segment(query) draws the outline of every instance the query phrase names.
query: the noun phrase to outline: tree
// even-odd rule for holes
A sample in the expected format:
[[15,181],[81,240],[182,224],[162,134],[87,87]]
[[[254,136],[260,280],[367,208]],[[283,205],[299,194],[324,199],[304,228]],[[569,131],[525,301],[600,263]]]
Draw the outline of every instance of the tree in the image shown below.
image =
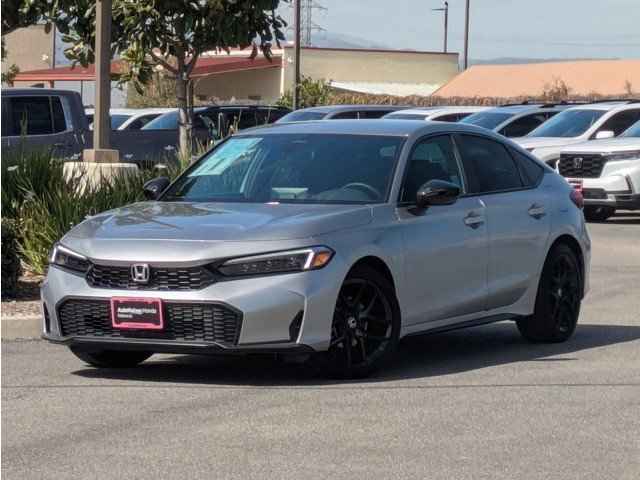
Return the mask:
[[[183,154],[188,155],[191,147],[192,114],[189,107],[191,75],[199,57],[206,51],[228,51],[232,47],[251,48],[250,57],[256,57],[259,48],[267,58],[271,58],[271,46],[274,41],[278,44],[284,37],[282,30],[287,23],[275,12],[281,0],[113,0],[112,13],[111,49],[114,56],[119,55],[128,68],[118,76],[121,82],[130,82],[138,90],[151,80],[154,69],[162,69],[175,80],[176,98],[180,116],[179,144]],[[6,9],[10,15],[9,21],[12,25],[19,22],[20,15],[29,14],[29,19],[53,22],[63,35],[63,41],[72,45],[64,51],[68,58],[85,66],[94,62],[96,0],[12,0],[3,3],[3,31],[5,24],[5,3],[19,6]]]
[[[330,104],[332,89],[329,83],[322,79],[318,80],[314,80],[310,77],[302,76],[299,87],[299,107],[302,108],[312,107],[320,105],[325,105]],[[291,90],[287,90],[278,101],[278,105],[285,106],[292,109],[293,103],[293,95]]]

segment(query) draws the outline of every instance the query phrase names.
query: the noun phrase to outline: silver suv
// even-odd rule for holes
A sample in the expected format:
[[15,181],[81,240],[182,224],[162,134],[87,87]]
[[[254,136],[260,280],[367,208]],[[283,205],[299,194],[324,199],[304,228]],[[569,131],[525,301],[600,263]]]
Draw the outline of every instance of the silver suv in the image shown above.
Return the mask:
[[404,336],[514,319],[522,335],[533,342],[567,341],[576,327],[582,299],[588,288],[590,247],[579,195],[562,177],[505,138],[475,126],[407,120],[340,120],[282,124],[245,131],[219,144],[173,182],[157,178],[145,186],[151,200],[97,215],[74,227],[54,248],[48,273],[42,288],[45,339],[69,346],[78,357],[97,367],[131,367],[157,352],[219,354],[277,353],[311,358],[329,374],[348,378],[366,375],[386,361]]

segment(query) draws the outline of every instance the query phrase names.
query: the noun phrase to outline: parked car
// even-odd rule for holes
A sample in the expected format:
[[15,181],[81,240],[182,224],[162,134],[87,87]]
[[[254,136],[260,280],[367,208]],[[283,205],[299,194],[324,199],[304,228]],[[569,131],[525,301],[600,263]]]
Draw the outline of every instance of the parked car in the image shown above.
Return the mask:
[[[175,108],[145,108],[135,109],[117,108],[115,109],[110,109],[111,128],[114,130],[139,130],[145,125],[162,114],[176,110]],[[85,111],[90,129],[93,129],[94,108],[85,109]]]
[[218,144],[172,183],[164,177],[149,181],[144,190],[151,200],[95,215],[75,227],[55,246],[42,292],[45,339],[68,346],[79,358],[96,367],[133,367],[156,352],[218,354],[274,353],[312,358],[335,376],[358,377],[370,373],[389,359],[402,337],[509,319],[515,320],[522,335],[531,341],[560,342],[569,339],[577,325],[581,301],[589,285],[590,242],[581,209],[580,196],[561,176],[503,137],[477,127],[455,123],[412,121],[345,120],[278,124],[239,133]]
[[568,109],[558,114],[525,137],[513,139],[518,143],[551,166],[555,167],[563,148],[573,144],[577,144],[592,140],[612,138],[619,135],[640,119],[640,102],[633,100],[624,100],[622,101],[607,101],[577,106]]
[[72,157],[81,153],[91,136],[79,93],[57,89],[27,88],[3,88],[1,92],[2,109],[2,153],[5,154],[18,148],[25,149],[50,149],[54,155],[62,157]]
[[412,108],[408,106],[380,105],[332,105],[326,106],[312,107],[296,110],[282,117],[277,123],[319,120],[356,119],[375,119],[380,118],[387,114],[400,110]]
[[[93,133],[89,129],[86,116],[79,93],[67,90],[36,88],[2,88],[2,155],[18,150],[48,150],[55,157],[67,160],[77,160],[84,149],[93,148]],[[111,147],[119,151],[121,161],[142,164],[161,162],[165,163],[174,160],[178,142],[177,128],[174,132],[160,131],[125,130],[111,130],[110,137]],[[193,132],[196,140],[206,144],[210,139],[210,133],[205,130]]]
[[604,221],[616,213],[616,209],[629,210],[640,210],[640,120],[617,138],[606,140],[596,140],[570,146],[562,150],[558,166],[559,173],[565,177],[573,185],[580,189],[584,198],[584,214],[588,221]]
[[474,106],[437,106],[435,107],[413,108],[404,110],[396,111],[387,114],[382,118],[386,119],[403,120],[417,120],[434,121],[457,122],[475,113],[487,110],[490,107]]
[[[236,131],[257,126],[273,123],[290,112],[289,108],[276,106],[236,105],[224,105],[220,106],[196,107],[194,113],[193,128],[197,131],[210,132],[219,139],[229,134],[229,129]],[[178,130],[179,111],[174,110],[158,117],[144,126],[142,130]]]
[[574,105],[566,103],[531,104],[527,102],[522,104],[512,105],[506,105],[485,110],[468,116],[462,120],[462,122],[483,127],[510,138],[522,137],[528,134],[558,113]]

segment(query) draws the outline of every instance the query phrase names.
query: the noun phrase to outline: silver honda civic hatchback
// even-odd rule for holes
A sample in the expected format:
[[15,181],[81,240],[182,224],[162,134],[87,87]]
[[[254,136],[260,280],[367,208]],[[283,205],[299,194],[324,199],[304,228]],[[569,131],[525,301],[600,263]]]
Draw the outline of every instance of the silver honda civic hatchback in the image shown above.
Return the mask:
[[338,120],[274,125],[242,132],[215,146],[171,184],[167,178],[156,178],[144,186],[148,201],[94,215],[75,227],[54,247],[42,291],[44,339],[68,346],[79,358],[96,367],[133,367],[155,353],[226,354],[272,353],[301,360],[308,358],[330,376],[361,377],[387,363],[402,337],[512,319],[523,336],[534,343],[567,341],[576,327],[581,301],[589,287],[590,241],[581,209],[582,197],[564,179],[509,140],[472,125],[400,120]]

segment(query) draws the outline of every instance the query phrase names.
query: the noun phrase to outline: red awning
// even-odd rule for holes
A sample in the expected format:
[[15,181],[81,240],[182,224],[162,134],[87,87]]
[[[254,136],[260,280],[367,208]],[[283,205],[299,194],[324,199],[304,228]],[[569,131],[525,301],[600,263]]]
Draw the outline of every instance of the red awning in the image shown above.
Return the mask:
[[[261,55],[252,60],[246,56],[217,55],[219,56],[202,57],[198,59],[191,76],[195,78],[240,71],[281,67],[281,56],[273,56],[270,61]],[[19,72],[13,81],[20,82],[41,82],[64,81],[95,81],[95,67],[92,63],[85,68],[79,65]],[[124,66],[123,62],[114,60],[111,64],[111,73],[116,74],[121,72]]]

